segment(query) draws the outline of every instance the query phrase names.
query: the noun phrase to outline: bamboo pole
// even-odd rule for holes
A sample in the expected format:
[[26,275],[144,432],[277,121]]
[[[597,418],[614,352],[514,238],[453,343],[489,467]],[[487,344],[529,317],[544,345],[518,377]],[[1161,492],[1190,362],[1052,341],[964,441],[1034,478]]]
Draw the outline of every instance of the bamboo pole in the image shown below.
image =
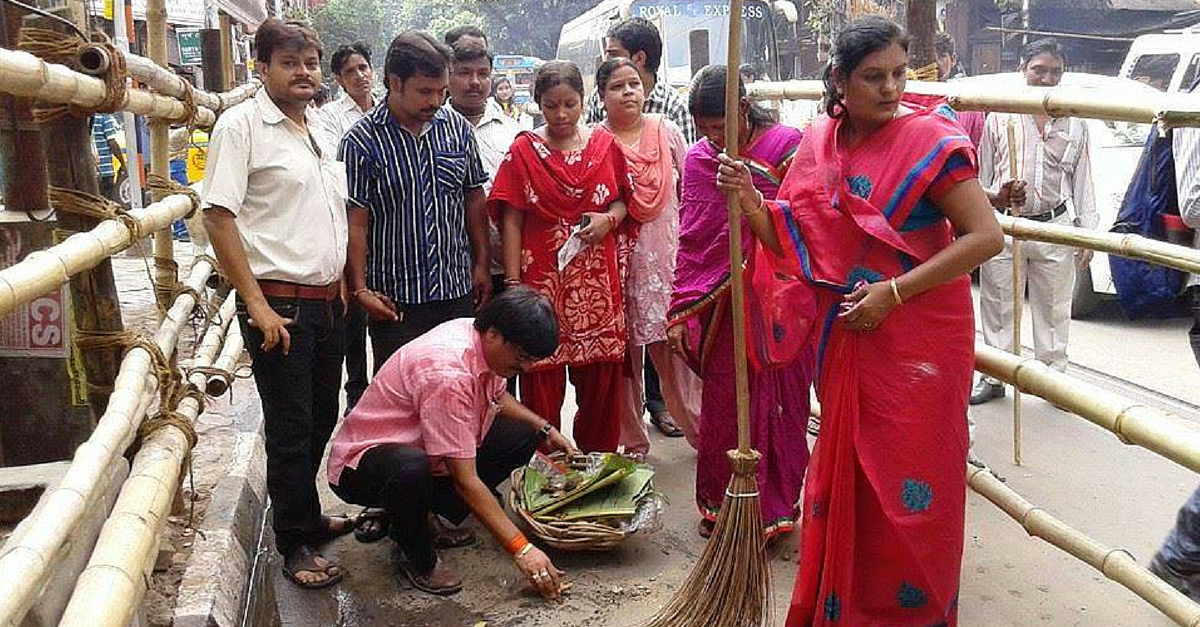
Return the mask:
[[1124,443],[1138,445],[1196,472],[1200,472],[1200,429],[1195,424],[1144,405],[1098,386],[1053,369],[1033,357],[1019,357],[977,341],[976,346],[976,369],[1055,404],[1113,433]]
[[[30,531],[14,542],[7,543],[0,554],[0,627],[20,627],[23,618],[50,576],[50,571],[85,512],[86,504],[94,498],[104,472],[115,456],[123,454],[132,442],[144,416],[143,397],[156,392],[159,383],[152,370],[152,357],[144,348],[135,347],[125,354],[105,412],[88,441],[78,448],[59,486],[42,497],[46,502],[22,523],[30,526]],[[168,358],[174,354],[180,331],[187,322],[197,302],[189,292],[179,294],[153,340]],[[208,261],[202,260],[194,263],[186,285],[198,291],[202,290],[213,269]]]
[[1200,273],[1200,250],[1147,238],[1139,235],[1114,233],[1058,224],[1040,222],[1000,215],[998,219],[1002,228],[1006,234],[1023,239],[1059,244],[1103,252],[1129,258],[1137,259],[1191,273]]
[[[167,96],[181,100],[186,96],[189,86],[187,81],[149,58],[121,51],[121,55],[125,60],[128,73],[132,78]],[[105,70],[111,62],[107,48],[97,45],[88,45],[79,53],[79,61],[82,68],[90,73]],[[214,111],[219,111],[235,103],[225,104],[220,95],[193,88],[192,95],[196,104]],[[150,42],[154,42],[154,37],[150,36]]]
[[[26,52],[0,49],[0,92],[49,102],[75,105],[86,109],[93,108],[102,103],[107,92],[104,82],[100,79],[76,72],[63,65],[48,63]],[[128,89],[122,108],[129,112],[152,118],[180,119],[186,112],[183,103],[174,98],[137,89]],[[213,110],[202,107],[197,111],[197,121],[200,126],[211,126],[216,119]]]
[[[131,464],[129,476],[122,487],[112,512],[102,528],[91,558],[78,580],[75,589],[60,621],[59,627],[124,627],[129,624],[141,602],[157,555],[157,546],[176,491],[181,483],[183,463],[191,450],[191,443],[185,433],[174,425],[168,425],[154,431],[146,437]],[[235,295],[231,292],[221,307],[221,324],[211,324],[194,358],[194,366],[210,366],[222,346],[226,328],[235,316]],[[187,397],[179,403],[177,411],[190,421],[194,421],[203,408],[195,398]],[[205,373],[193,372],[188,378],[189,382],[201,388],[205,385]]]
[[235,80],[234,66],[232,54],[233,42],[233,22],[228,14],[220,11],[219,16],[220,44],[220,61],[222,73],[222,89],[231,89]]
[[[1053,117],[1077,117],[1143,123],[1160,122],[1164,128],[1200,126],[1200,94],[1129,92],[1114,93],[1110,91],[1064,86],[1049,88],[1027,86],[1007,87],[968,85],[954,83],[907,81],[906,91],[917,94],[945,96],[954,109],[1049,115]],[[824,94],[824,84],[816,79],[778,82],[755,82],[747,87],[752,98],[763,100],[820,100]]]
[[1120,584],[1157,609],[1177,624],[1186,627],[1197,627],[1200,623],[1200,606],[1137,563],[1130,553],[1123,549],[1110,549],[1052,516],[1041,508],[1035,506],[1004,484],[986,469],[968,466],[968,485],[1019,523],[1031,536],[1038,537],[1098,570],[1111,580]]
[[[164,229],[154,233],[155,291],[160,307],[160,316],[165,314],[166,304],[170,297],[170,290],[177,280],[177,265],[174,260],[173,229]],[[168,61],[166,23],[167,14],[165,0],[146,0],[148,47],[150,60],[165,72]],[[159,119],[150,121],[150,143],[151,155],[150,172],[170,181],[170,157],[169,122]],[[155,190],[152,201],[160,201],[166,194]]]
[[[8,314],[21,304],[26,303],[57,288],[75,275],[126,249],[135,243],[134,235],[122,221],[106,219],[90,231],[74,234],[58,245],[29,254],[24,260],[0,271],[0,316]],[[172,222],[193,210],[192,200],[187,195],[175,195],[142,209],[136,209],[128,214],[139,226],[139,230],[144,233],[153,232],[169,227]]]
[[[232,376],[236,374],[236,370],[244,349],[244,341],[239,324],[234,320],[226,331],[226,339],[221,352],[214,363],[214,367]],[[229,381],[226,377],[218,375],[210,375],[205,385],[205,393],[211,396],[221,396],[230,388]]]
[[[1024,285],[1022,279],[1022,264],[1020,239],[1012,237],[1011,252],[1012,292],[1013,310],[1012,352],[1019,356],[1022,350],[1021,331],[1024,297]],[[1013,413],[1014,463],[1018,466],[1022,465],[1022,397],[1020,389],[1014,386]],[[1009,176],[1010,180],[1019,180],[1019,164],[1017,154],[1018,148],[1014,120],[1009,117],[1007,125],[1008,160]],[[1015,214],[1015,208],[1010,208],[1011,212]]]

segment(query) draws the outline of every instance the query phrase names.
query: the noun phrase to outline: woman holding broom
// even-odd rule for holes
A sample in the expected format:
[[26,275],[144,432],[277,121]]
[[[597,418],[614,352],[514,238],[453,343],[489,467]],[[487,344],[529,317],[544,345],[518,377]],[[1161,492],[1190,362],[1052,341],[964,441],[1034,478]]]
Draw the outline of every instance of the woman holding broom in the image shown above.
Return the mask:
[[[731,467],[726,451],[736,447],[737,438],[732,309],[729,296],[730,278],[729,225],[726,198],[716,185],[717,156],[724,149],[726,67],[714,64],[698,72],[689,93],[689,109],[704,137],[687,152],[682,199],[680,240],[668,335],[673,350],[686,357],[703,381],[699,427],[696,496],[701,518],[699,533],[705,537],[711,535],[730,481]],[[793,529],[808,456],[806,436],[814,353],[793,322],[811,319],[812,293],[798,281],[778,281],[767,251],[753,251],[750,233],[744,235],[748,261],[749,345],[753,347],[749,380],[752,446],[764,456],[757,469],[764,532],[768,539]],[[753,174],[745,179],[757,197],[774,198],[802,135],[799,130],[777,123],[770,113],[749,102],[739,77],[738,152]],[[772,319],[766,311],[784,312],[784,319]]]
[[626,158],[634,186],[628,205],[630,218],[640,223],[637,243],[630,257],[625,296],[632,375],[624,379],[621,443],[629,453],[647,453],[649,441],[643,420],[642,387],[643,353],[648,352],[661,379],[662,391],[670,414],[678,419],[685,434],[695,441],[694,415],[699,409],[700,381],[681,358],[670,351],[666,343],[667,311],[670,303],[679,233],[679,183],[687,147],[682,132],[672,121],[660,114],[643,114],[644,92],[637,66],[629,58],[614,58],[603,63],[596,72],[596,84],[606,111],[603,127],[613,134]]
[[540,361],[520,377],[522,403],[558,427],[569,367],[579,406],[572,433],[581,451],[614,451],[619,443],[620,397],[628,335],[625,313],[623,278],[636,233],[635,222],[626,218],[630,184],[625,158],[612,133],[601,127],[589,128],[579,124],[585,96],[580,71],[573,63],[556,61],[545,64],[535,78],[534,97],[546,118],[546,126],[519,134],[498,169],[488,205],[501,225],[505,285],[528,285],[550,298],[560,321],[560,344],[552,356]]
[[799,572],[787,626],[956,625],[965,504],[966,412],[973,365],[974,327],[968,272],[1001,249],[1003,236],[976,176],[975,150],[944,104],[928,108],[903,103],[908,42],[900,26],[874,15],[850,22],[837,38],[826,77],[826,116],[816,119],[801,145],[776,202],[764,201],[743,165],[723,157],[717,185],[738,194],[739,205],[755,235],[793,271],[802,272],[818,294],[819,396],[822,403],[822,427],[805,490]]

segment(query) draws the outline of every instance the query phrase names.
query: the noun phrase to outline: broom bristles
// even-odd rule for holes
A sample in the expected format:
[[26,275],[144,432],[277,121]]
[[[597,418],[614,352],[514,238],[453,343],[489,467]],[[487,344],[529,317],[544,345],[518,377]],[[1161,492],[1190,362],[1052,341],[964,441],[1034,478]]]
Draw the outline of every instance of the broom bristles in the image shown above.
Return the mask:
[[768,601],[770,592],[769,570],[766,558],[757,478],[758,452],[752,450],[747,454],[730,451],[733,473],[712,535],[688,578],[656,616],[646,623],[646,627],[756,627],[764,625],[769,615]]

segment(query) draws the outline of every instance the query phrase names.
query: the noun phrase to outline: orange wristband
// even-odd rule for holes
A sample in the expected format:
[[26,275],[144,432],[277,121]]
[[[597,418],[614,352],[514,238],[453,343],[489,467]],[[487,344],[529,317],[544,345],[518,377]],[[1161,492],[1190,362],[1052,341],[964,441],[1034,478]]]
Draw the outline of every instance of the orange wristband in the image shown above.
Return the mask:
[[519,532],[517,534],[508,540],[505,544],[505,549],[510,555],[515,557],[529,542],[525,536]]

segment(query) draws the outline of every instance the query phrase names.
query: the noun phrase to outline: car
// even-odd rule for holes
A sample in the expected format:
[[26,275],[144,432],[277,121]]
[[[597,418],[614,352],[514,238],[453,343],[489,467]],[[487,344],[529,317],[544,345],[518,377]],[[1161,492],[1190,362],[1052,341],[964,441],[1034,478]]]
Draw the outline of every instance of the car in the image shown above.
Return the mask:
[[[1126,190],[1139,161],[1144,144],[1152,127],[1146,124],[1087,119],[1091,162],[1097,211],[1099,215],[1098,229],[1108,230],[1114,223]],[[1072,318],[1083,318],[1093,313],[1103,300],[1116,294],[1107,255],[1097,252],[1088,266],[1077,273],[1072,309]],[[1062,78],[1061,86],[1096,91],[1098,95],[1141,93],[1152,95],[1162,93],[1143,82],[1125,78],[1067,71]],[[1021,73],[1001,73],[960,78],[950,82],[958,85],[1020,88],[1026,84]]]

